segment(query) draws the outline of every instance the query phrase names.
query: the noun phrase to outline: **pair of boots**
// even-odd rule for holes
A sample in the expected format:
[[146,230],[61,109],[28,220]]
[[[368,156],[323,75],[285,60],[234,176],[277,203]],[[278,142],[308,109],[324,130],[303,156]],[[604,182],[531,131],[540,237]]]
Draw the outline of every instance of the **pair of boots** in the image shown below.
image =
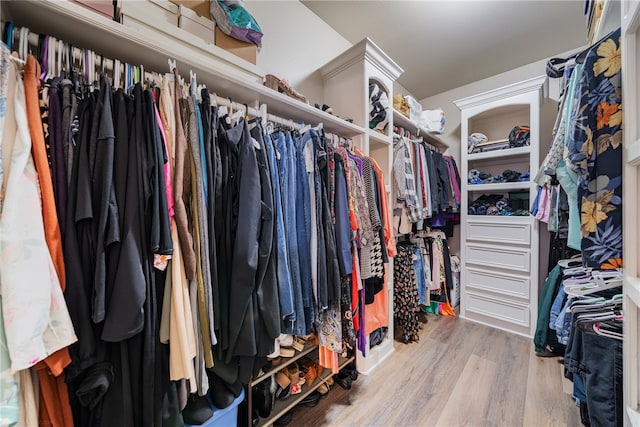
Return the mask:
[[357,380],[358,376],[358,373],[354,363],[351,363],[343,368],[336,376],[336,383],[346,390],[350,389],[353,381]]

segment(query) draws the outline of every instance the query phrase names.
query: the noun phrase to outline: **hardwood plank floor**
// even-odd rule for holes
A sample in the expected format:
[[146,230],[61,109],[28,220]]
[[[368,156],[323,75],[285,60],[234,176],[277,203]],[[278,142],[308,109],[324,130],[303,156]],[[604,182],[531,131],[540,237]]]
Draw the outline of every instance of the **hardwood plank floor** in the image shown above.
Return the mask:
[[345,390],[336,384],[326,398],[313,408],[295,408],[290,426],[413,426],[420,427],[441,426],[516,427],[562,426],[581,427],[578,409],[569,395],[564,393],[558,358],[539,358],[534,355],[532,340],[458,318],[429,316],[429,321],[422,326],[419,343],[405,344],[396,341],[394,353],[368,376],[360,375],[350,390]]

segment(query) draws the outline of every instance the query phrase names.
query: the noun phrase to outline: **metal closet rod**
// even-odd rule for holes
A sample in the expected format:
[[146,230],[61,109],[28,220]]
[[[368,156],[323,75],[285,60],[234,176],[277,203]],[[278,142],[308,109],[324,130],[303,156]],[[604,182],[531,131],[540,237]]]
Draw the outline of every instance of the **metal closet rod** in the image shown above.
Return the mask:
[[[89,49],[78,48],[58,39],[52,38],[56,42],[51,44],[55,49],[62,47],[61,51],[53,52],[54,58],[49,63],[55,66],[64,67],[70,66],[69,61],[73,64],[81,64],[86,67],[87,52],[89,52],[93,63],[94,74],[98,68],[102,71],[111,72],[113,80],[115,71],[114,70],[117,61],[119,64],[119,75],[123,72],[126,63],[105,57],[95,53]],[[296,122],[273,114],[267,113],[267,108],[266,104],[262,104],[258,108],[232,101],[230,98],[226,98],[212,93],[211,97],[217,105],[225,106],[233,110],[243,110],[245,114],[254,117],[259,117],[263,119],[263,123],[270,122],[282,125],[294,130],[303,130],[307,125]],[[25,28],[28,31],[27,38],[28,47],[37,48],[42,40],[39,34]],[[162,75],[159,73],[144,71],[144,67],[140,66],[142,76],[142,80],[155,81]],[[14,25],[10,38],[15,34],[19,36],[24,33],[20,33],[21,27]],[[170,71],[176,66],[176,60],[168,59]],[[28,53],[32,53],[33,49],[27,49]],[[317,126],[322,129],[322,122]]]

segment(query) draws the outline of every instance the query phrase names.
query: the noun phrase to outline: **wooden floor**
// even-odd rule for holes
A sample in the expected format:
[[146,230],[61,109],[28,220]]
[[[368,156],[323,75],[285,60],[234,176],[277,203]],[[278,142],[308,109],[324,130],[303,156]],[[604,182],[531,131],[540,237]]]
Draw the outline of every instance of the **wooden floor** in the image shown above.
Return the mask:
[[[395,352],[368,376],[360,375],[348,392],[335,384],[328,397],[312,408],[295,408],[290,426],[530,426],[581,426],[578,409],[569,395],[563,392],[560,358],[538,358],[534,354],[531,340],[457,318],[429,316],[428,323],[423,324],[419,342],[410,344],[395,343]],[[563,388],[570,392],[572,388],[565,383]]]

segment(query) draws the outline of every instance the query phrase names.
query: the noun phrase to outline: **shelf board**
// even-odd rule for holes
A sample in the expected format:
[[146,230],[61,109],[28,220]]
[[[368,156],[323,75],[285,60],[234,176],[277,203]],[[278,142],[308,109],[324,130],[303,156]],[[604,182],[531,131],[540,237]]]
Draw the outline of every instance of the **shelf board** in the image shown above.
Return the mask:
[[308,354],[318,347],[314,345],[307,341],[302,351],[296,351],[296,353],[293,357],[289,358],[282,358],[282,363],[274,366],[262,375],[250,382],[250,384],[252,387],[258,384],[271,376],[280,370],[286,365],[294,362]]
[[593,34],[593,38],[589,40],[590,44],[593,44],[601,39],[609,33],[617,28],[621,25],[621,2],[618,0],[605,0],[603,6],[601,17],[596,23],[596,28]]
[[438,135],[419,126],[400,112],[394,109],[393,112],[393,122],[394,126],[398,126],[416,134],[418,136],[423,136],[424,141],[434,146],[440,150],[444,151],[449,148],[449,144],[441,139]]
[[480,184],[467,184],[466,188],[468,192],[478,192],[499,191],[520,190],[530,189],[531,185],[531,181],[527,181],[525,182],[508,182],[502,183]]
[[523,155],[527,155],[531,153],[531,146],[525,146],[523,147],[512,148],[506,149],[489,151],[477,153],[469,154],[467,156],[467,161],[481,160],[490,159],[503,158]]
[[190,70],[195,71],[199,83],[205,83],[209,90],[221,96],[228,97],[235,102],[252,105],[256,102],[268,105],[268,112],[295,121],[316,125],[322,121],[325,131],[346,137],[364,134],[365,129],[262,85],[262,71],[255,66],[216,46],[206,42],[176,27],[174,36],[151,29],[142,30],[125,26],[70,1],[43,0],[37,1],[2,2],[2,13],[5,20],[12,20],[16,25],[25,26],[38,33],[52,35],[77,47],[90,49],[110,59],[117,59],[133,64],[142,64],[147,71],[168,72],[167,59],[176,59],[179,72],[184,75]]
[[[261,418],[258,424],[260,426],[271,426],[276,420],[282,416],[288,411],[292,409],[302,400],[318,388],[322,384],[326,382],[333,374],[330,369],[325,368],[321,374],[318,377],[310,388],[306,384],[302,386],[302,392],[296,395],[290,397],[285,400],[277,400],[269,418],[263,419]],[[356,357],[345,358],[339,357],[339,370],[340,370],[353,361]]]
[[392,137],[387,135],[382,134],[372,129],[367,129],[367,133],[369,136],[369,141],[372,142],[385,145],[391,145],[393,141]]

